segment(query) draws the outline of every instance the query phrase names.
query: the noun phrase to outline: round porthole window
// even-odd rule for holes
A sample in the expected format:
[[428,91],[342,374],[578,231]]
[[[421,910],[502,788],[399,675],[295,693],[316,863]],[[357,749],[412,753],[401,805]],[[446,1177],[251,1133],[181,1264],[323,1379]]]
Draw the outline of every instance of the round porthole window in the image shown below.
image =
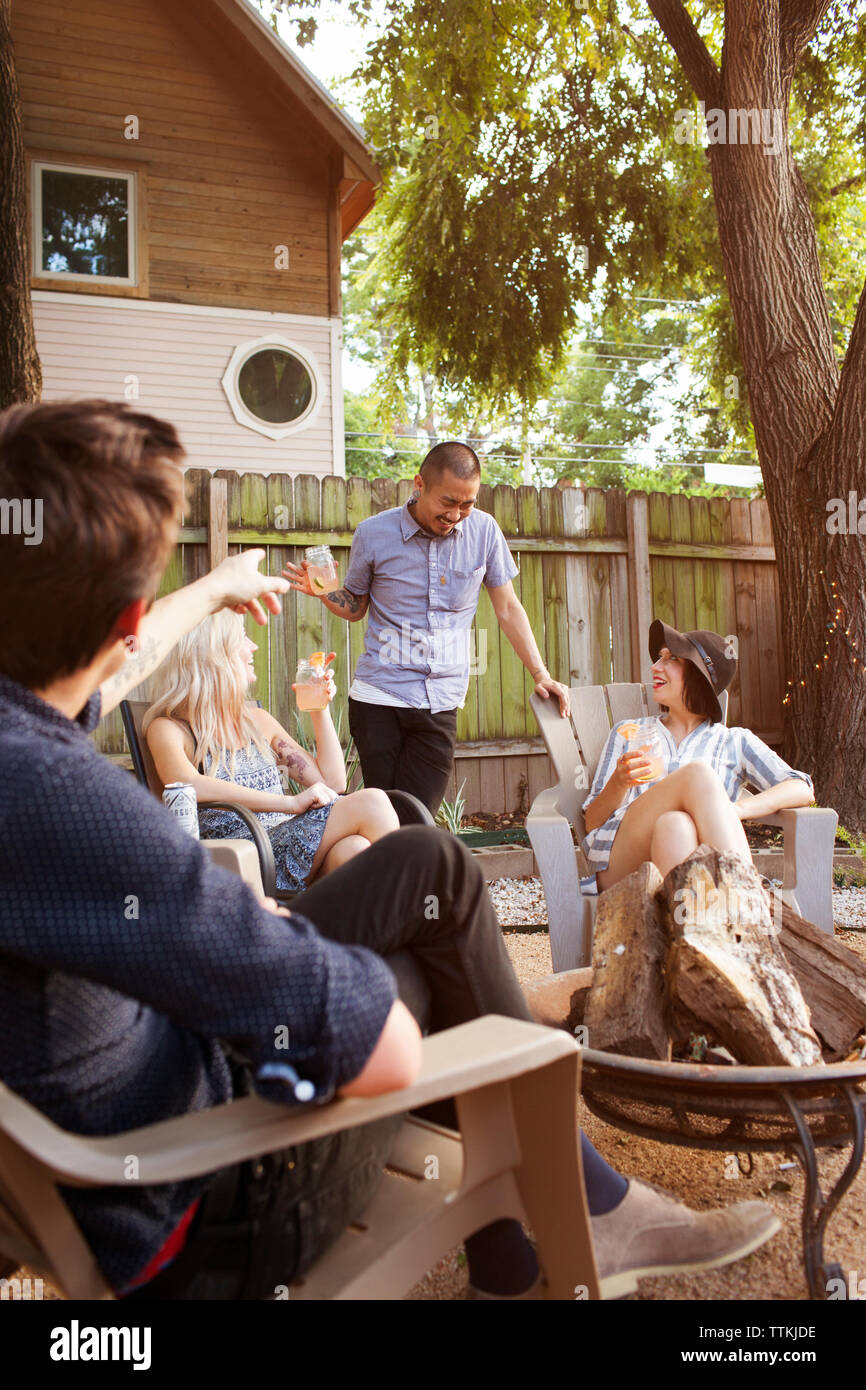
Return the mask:
[[236,348],[223,379],[223,387],[238,422],[276,440],[305,427],[315,415],[321,395],[320,380],[315,362],[307,352],[284,339],[274,336]]

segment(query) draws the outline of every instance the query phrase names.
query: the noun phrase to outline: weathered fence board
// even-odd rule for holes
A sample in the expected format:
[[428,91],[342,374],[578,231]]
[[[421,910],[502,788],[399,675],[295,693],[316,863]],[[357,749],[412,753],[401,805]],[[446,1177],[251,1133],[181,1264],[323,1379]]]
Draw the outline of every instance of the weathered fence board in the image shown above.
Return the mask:
[[[477,504],[497,517],[520,569],[513,585],[527,612],[543,657],[554,677],[572,685],[637,680],[646,661],[646,617],[657,616],[679,628],[708,627],[736,640],[741,666],[731,694],[730,722],[746,724],[770,743],[781,737],[780,625],[774,552],[767,503],[658,494],[626,494],[620,490],[511,488],[482,486]],[[256,544],[265,547],[267,571],[277,574],[289,559],[299,563],[308,544],[330,543],[343,578],[354,531],[364,517],[405,502],[412,492],[409,481],[246,475],[190,470],[180,541],[159,589],[163,594],[208,572],[212,557]],[[464,780],[468,810],[514,810],[550,782],[551,773],[528,701],[532,685],[496,620],[489,596],[482,590],[473,637],[469,691],[458,717],[458,757],[450,794]],[[290,592],[283,602],[283,614],[264,629],[249,621],[247,627],[256,644],[257,697],[293,732],[296,711],[291,690],[298,658],[318,649],[336,652],[337,711],[343,710],[343,738],[347,739],[346,695],[363,643],[365,622],[346,624],[315,600]],[[123,734],[116,713],[99,728],[98,745],[111,754],[124,751]],[[140,692],[145,698],[159,694],[159,672]],[[635,612],[645,618],[635,633]]]

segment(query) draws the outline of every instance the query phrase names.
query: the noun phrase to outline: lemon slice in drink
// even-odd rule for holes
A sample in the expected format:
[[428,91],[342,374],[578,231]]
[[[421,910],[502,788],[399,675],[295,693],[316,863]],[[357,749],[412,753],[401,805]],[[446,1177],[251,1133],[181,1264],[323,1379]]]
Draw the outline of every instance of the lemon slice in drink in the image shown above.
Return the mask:
[[324,580],[318,575],[311,579],[312,588],[319,592],[324,592],[326,586]]
[[629,740],[636,738],[639,733],[639,726],[633,722],[623,724],[619,727],[618,732],[624,739]]

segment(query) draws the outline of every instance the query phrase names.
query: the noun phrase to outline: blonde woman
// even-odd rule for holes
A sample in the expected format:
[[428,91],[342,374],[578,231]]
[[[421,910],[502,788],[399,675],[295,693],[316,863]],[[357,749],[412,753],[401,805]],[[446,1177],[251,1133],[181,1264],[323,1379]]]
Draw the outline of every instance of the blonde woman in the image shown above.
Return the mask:
[[[212,616],[178,642],[167,664],[167,691],[145,715],[144,733],[162,783],[184,782],[192,785],[200,802],[234,800],[257,814],[274,847],[277,889],[298,892],[341,865],[399,826],[398,818],[384,790],[368,789],[346,795],[346,767],[329,709],[311,713],[315,738],[315,757],[306,752],[269,713],[247,699],[256,677],[252,659],[257,645],[246,635],[241,617],[225,610]],[[233,813],[202,808],[198,814],[202,838],[251,838],[246,826]],[[280,768],[305,789],[297,795],[286,794],[280,780]],[[330,674],[327,686],[331,700],[336,691]]]

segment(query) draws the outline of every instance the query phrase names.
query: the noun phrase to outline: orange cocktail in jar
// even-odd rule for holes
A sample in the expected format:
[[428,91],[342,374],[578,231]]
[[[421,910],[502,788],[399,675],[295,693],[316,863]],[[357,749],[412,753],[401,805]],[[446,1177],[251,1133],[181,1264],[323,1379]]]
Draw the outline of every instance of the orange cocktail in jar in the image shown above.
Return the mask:
[[301,659],[298,664],[295,682],[293,686],[299,711],[321,711],[328,707],[329,701],[327,664],[334,658],[335,653],[330,653],[326,658],[324,653],[316,652],[307,660]]
[[648,760],[649,766],[634,774],[635,783],[647,784],[666,775],[662,753],[662,741],[657,731],[651,728],[643,730],[635,723],[622,725],[619,731],[626,741],[625,751],[629,753],[641,752],[645,754]]

